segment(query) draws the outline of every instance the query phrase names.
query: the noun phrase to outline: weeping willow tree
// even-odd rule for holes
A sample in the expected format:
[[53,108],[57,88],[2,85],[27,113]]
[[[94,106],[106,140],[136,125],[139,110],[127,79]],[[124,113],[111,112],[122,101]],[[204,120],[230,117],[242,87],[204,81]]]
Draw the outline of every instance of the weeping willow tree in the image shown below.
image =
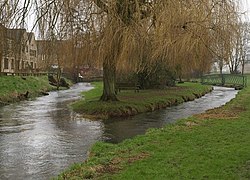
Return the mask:
[[[102,1],[98,0],[94,1],[89,0],[85,1],[53,1],[49,2],[41,0],[37,4],[37,10],[39,19],[38,24],[41,30],[42,37],[50,36],[50,34],[58,34],[63,35],[62,39],[74,39],[74,38],[78,39],[72,49],[73,56],[77,45],[81,43],[81,49],[86,55],[87,60],[91,59],[95,65],[101,65],[103,69],[103,81],[104,83],[103,94],[100,99],[103,101],[117,101],[117,98],[115,94],[115,81],[117,68],[127,64],[131,65],[137,61],[141,55],[136,54],[143,43],[143,39],[147,39],[147,31],[151,16],[152,3],[148,1],[128,1],[124,0],[112,1]],[[75,67],[75,58],[71,59],[74,68]]]
[[201,0],[199,1],[175,1],[173,4],[167,1],[161,4],[161,8],[157,8],[158,12],[156,23],[154,42],[154,57],[164,57],[167,63],[174,65],[179,64],[185,69],[190,71],[191,70],[200,69],[205,73],[210,67],[211,63],[217,59],[228,60],[230,52],[234,45],[233,41],[237,27],[238,16],[236,12],[236,4],[232,1],[213,1]]
[[232,49],[234,45],[233,38],[238,27],[237,22],[238,18],[237,11],[237,4],[231,0],[219,1],[221,0],[194,0],[184,1],[180,0],[174,1],[166,1],[126,0],[115,0],[105,1],[98,0],[94,1],[101,11],[103,15],[101,21],[102,23],[98,25],[101,34],[99,43],[100,54],[99,58],[103,61],[104,79],[104,88],[101,100],[105,101],[110,100],[117,100],[114,89],[116,74],[117,69],[125,66],[134,68],[138,71],[145,68],[145,64],[151,64],[160,63],[169,68],[181,65],[183,71],[200,70],[204,72],[210,68],[212,62],[218,57],[223,60],[228,60]]
[[152,8],[152,3],[149,1],[136,1],[122,0],[110,1],[106,2],[99,0],[93,2],[98,6],[99,10],[103,12],[103,19],[101,19],[102,24],[101,29],[101,34],[99,47],[100,53],[99,59],[103,62],[103,80],[104,84],[103,93],[101,97],[101,101],[116,101],[117,99],[115,92],[115,83],[117,67],[119,66],[130,65],[136,66],[137,61],[140,59],[140,46],[144,46],[144,39],[148,39],[147,31],[150,19],[152,15],[150,11]]
[[99,66],[103,68],[103,82],[104,84],[103,93],[100,100],[105,101],[118,101],[115,92],[115,84],[117,71],[124,69],[129,69],[138,72],[142,72],[146,67],[148,71],[154,72],[154,68],[159,64],[168,68],[180,67],[181,73],[189,73],[193,71],[198,70],[205,73],[210,67],[211,63],[217,60],[227,61],[230,55],[232,49],[235,45],[234,40],[235,32],[238,26],[237,3],[233,0],[177,0],[173,1],[169,0],[162,1],[150,0],[51,0],[37,0],[33,5],[30,0],[25,0],[23,7],[23,18],[27,13],[27,5],[31,4],[36,8],[37,18],[35,22],[39,27],[41,38],[49,39],[53,36],[61,40],[70,40],[72,43],[68,46],[67,51],[61,51],[62,54],[66,52],[73,55],[71,58],[66,58],[70,62],[61,62],[70,64],[74,69],[80,58],[77,58],[76,47],[81,50],[84,59],[95,66]]

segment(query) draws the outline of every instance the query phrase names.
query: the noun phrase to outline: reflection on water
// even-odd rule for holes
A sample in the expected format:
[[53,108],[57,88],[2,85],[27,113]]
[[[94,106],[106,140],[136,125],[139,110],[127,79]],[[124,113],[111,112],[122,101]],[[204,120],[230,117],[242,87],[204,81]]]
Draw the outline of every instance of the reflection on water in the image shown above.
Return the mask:
[[51,92],[49,96],[42,97],[38,98],[34,101],[26,101],[0,108],[0,162],[1,166],[0,171],[0,175],[1,179],[47,179],[56,175],[64,169],[75,162],[80,162],[87,158],[87,152],[93,143],[99,140],[103,140],[116,143],[139,134],[143,134],[148,128],[157,127],[161,127],[165,124],[174,122],[174,120],[196,114],[215,107],[221,106],[234,97],[237,92],[232,89],[224,88],[217,88],[212,92],[201,98],[194,101],[185,103],[181,105],[150,113],[143,114],[124,119],[111,119],[104,122],[91,121],[82,118],[67,107],[69,103],[79,98],[79,92],[91,89],[90,85],[86,83],[82,83],[74,86],[68,90],[57,92]]
[[92,88],[86,84],[78,84],[69,90],[57,92],[53,92],[48,96],[38,98],[34,101],[28,101],[4,107],[0,109],[1,118],[0,119],[0,162],[1,166],[0,171],[0,177],[4,179],[47,179],[57,174],[72,163],[82,161],[86,158],[87,152],[91,145],[98,140],[99,140],[102,134],[102,123],[90,121],[80,118],[79,116],[68,109],[67,104],[73,100],[79,98],[79,92],[83,90],[88,90]]

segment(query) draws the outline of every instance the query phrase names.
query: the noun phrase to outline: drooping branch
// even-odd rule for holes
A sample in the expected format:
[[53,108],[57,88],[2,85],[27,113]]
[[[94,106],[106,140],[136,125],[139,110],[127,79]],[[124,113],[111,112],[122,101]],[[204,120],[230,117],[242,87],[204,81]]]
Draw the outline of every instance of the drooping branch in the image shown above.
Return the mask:
[[93,0],[93,1],[99,8],[107,13],[108,13],[108,9],[109,9],[105,2],[102,0]]

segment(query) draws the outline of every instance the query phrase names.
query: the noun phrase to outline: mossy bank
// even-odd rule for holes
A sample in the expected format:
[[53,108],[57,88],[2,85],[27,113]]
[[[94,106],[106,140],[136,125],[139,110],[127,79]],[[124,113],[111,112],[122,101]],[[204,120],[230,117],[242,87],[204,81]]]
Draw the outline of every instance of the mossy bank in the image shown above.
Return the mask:
[[97,119],[105,119],[114,117],[118,117],[135,115],[140,113],[153,111],[182,103],[188,101],[193,100],[204,95],[212,90],[212,86],[204,86],[198,83],[188,83],[180,84],[175,87],[170,87],[165,89],[155,90],[142,90],[138,93],[136,93],[132,90],[125,90],[118,93],[118,99],[121,101],[115,102],[105,102],[99,101],[102,91],[103,82],[94,82],[95,89],[83,93],[84,99],[71,105],[76,112],[83,114],[85,117]]
[[58,176],[57,179],[154,179],[246,179],[250,179],[250,97],[250,88],[248,87],[238,93],[236,97],[224,106],[216,109],[210,110],[202,114],[193,116],[187,119],[179,120],[176,124],[171,124],[159,129],[149,129],[146,134],[130,139],[124,141],[118,144],[112,144],[101,142],[96,143],[90,151],[90,155],[87,161],[83,163],[74,165],[69,169]]
[[35,77],[31,76],[24,77],[16,76],[0,76],[0,105],[4,105],[15,102],[25,99],[25,97],[23,97],[27,92],[28,90],[28,97],[30,98],[35,97],[41,95],[45,92],[50,91],[55,89],[55,87],[54,87],[49,84],[48,77],[46,76]]

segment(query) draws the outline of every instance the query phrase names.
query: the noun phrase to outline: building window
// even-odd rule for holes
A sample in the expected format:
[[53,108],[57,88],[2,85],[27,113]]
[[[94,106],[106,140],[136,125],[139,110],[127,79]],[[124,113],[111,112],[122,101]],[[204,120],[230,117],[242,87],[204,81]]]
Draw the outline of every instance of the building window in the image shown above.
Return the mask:
[[26,68],[24,66],[24,61],[22,61],[22,69]]
[[20,60],[16,61],[16,69],[19,70],[20,70]]
[[4,69],[9,69],[9,63],[8,58],[5,58],[4,61]]
[[31,62],[31,67],[33,70],[33,62]]
[[11,69],[14,69],[14,59],[12,59],[11,62]]
[[30,50],[30,56],[32,56],[36,57],[36,50]]

